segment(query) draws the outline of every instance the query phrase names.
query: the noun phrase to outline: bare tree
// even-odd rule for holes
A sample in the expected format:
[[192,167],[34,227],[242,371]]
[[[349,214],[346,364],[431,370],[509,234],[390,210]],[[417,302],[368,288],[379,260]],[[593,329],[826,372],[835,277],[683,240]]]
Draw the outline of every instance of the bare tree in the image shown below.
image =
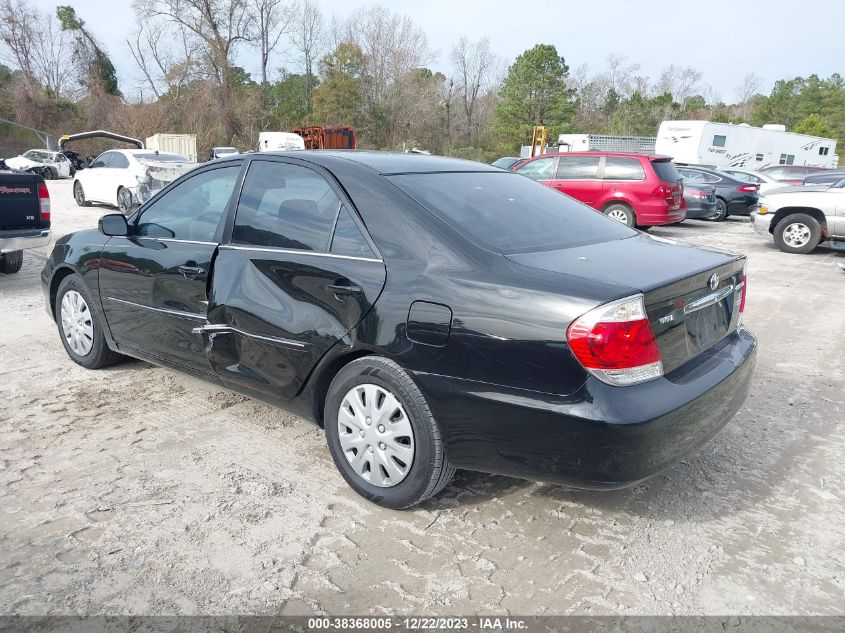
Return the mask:
[[751,117],[752,101],[753,97],[759,94],[762,84],[760,77],[752,72],[744,77],[740,85],[736,87],[735,94],[738,113],[746,122]]
[[467,141],[471,143],[475,127],[474,118],[476,103],[483,90],[487,88],[494,73],[497,59],[490,47],[489,38],[484,38],[474,43],[469,42],[465,36],[451,49],[450,60],[456,70],[458,81],[458,88],[461,94],[466,122],[466,129]]
[[267,71],[270,56],[276,49],[282,37],[289,29],[298,13],[298,7],[296,3],[287,4],[282,0],[252,0],[253,10],[256,23],[256,38],[260,55],[261,75],[261,85],[267,87]]
[[216,82],[220,109],[227,135],[232,138],[238,131],[238,123],[232,103],[232,62],[237,46],[252,39],[253,14],[248,0],[137,0],[135,7],[142,19],[160,17],[181,27],[196,37],[201,46],[200,52],[208,73]]
[[57,99],[70,95],[71,86],[75,77],[75,69],[71,61],[72,49],[69,35],[60,28],[54,16],[34,9],[22,0],[1,0],[0,5],[0,52],[5,53],[1,56],[21,72],[25,88],[30,96],[34,96],[42,87],[49,96]]
[[180,98],[184,86],[199,75],[197,67],[200,53],[196,38],[181,25],[161,20],[150,22],[139,20],[139,28],[133,41],[127,40],[127,44],[133,57],[147,84],[157,99],[169,92],[176,100]]
[[669,93],[676,102],[683,104],[687,99],[695,94],[700,88],[700,83],[702,76],[701,72],[692,67],[679,67],[674,65],[670,65],[663,70],[656,86],[658,94]]
[[298,51],[302,68],[305,76],[306,102],[307,112],[310,113],[312,109],[312,102],[314,68],[325,47],[325,29],[319,4],[314,0],[303,0],[297,11],[296,16],[293,21],[290,39],[292,46]]

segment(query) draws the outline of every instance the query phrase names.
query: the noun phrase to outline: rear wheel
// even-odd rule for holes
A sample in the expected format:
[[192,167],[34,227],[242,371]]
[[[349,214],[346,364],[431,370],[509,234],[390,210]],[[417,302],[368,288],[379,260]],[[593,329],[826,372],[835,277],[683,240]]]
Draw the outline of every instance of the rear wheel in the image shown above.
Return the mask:
[[17,273],[21,269],[23,260],[23,251],[18,251],[8,252],[4,254],[0,255],[0,273],[9,274]]
[[815,250],[821,239],[821,226],[815,218],[806,214],[797,213],[789,215],[778,223],[774,231],[774,239],[775,243],[781,251],[790,253],[805,254]]
[[76,202],[78,206],[85,207],[91,206],[90,202],[86,200],[84,189],[79,181],[75,181],[73,187],[74,197]]
[[124,357],[113,351],[108,347],[98,315],[93,311],[94,301],[88,288],[77,274],[70,274],[60,283],[56,298],[56,320],[62,343],[71,360],[88,369],[98,369],[114,364]]
[[717,198],[717,208],[715,212],[705,219],[711,221],[724,221],[728,214],[727,202],[720,198]]
[[633,210],[628,205],[620,203],[615,203],[606,207],[603,211],[604,214],[613,219],[630,227],[634,227],[636,221],[636,217]]
[[125,215],[131,214],[132,206],[132,195],[129,190],[121,186],[117,192],[118,209]]
[[339,372],[330,385],[326,399],[324,419],[328,446],[334,461],[347,483],[360,495],[377,504],[394,509],[404,509],[418,504],[440,491],[451,479],[455,471],[448,461],[438,426],[424,397],[411,377],[396,363],[385,358],[373,356],[352,361]]

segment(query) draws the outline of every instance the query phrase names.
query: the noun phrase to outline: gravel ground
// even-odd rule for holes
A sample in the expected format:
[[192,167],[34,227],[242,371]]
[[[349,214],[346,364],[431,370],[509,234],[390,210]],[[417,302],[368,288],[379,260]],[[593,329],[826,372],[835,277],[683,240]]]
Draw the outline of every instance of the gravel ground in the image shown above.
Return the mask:
[[[412,512],[391,512],[365,502],[349,490],[333,466],[320,429],[291,415],[170,371],[135,362],[92,373],[68,361],[44,308],[38,276],[46,253],[27,252],[21,273],[0,278],[0,525],[0,614],[437,614],[845,614],[845,452],[843,354],[845,347],[845,276],[833,265],[843,257],[822,249],[808,256],[790,256],[755,238],[746,221],[733,220],[720,224],[692,222],[652,233],[746,252],[749,257],[749,294],[746,321],[760,339],[758,367],[749,399],[733,421],[703,449],[651,480],[630,489],[600,494],[496,476],[462,472],[442,494]],[[69,181],[50,182],[55,235],[94,225],[104,208],[78,209],[72,201]]]

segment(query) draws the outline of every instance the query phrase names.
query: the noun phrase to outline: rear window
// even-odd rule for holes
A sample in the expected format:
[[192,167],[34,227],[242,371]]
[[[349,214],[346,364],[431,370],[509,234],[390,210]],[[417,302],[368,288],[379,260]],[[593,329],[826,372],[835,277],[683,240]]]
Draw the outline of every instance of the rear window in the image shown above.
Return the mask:
[[653,168],[656,174],[661,181],[670,182],[676,182],[681,180],[681,176],[677,170],[673,161],[652,161]]
[[636,232],[557,191],[513,173],[484,172],[480,173],[441,173],[396,175],[387,178],[446,224],[469,240],[497,253],[506,254],[555,250],[593,243],[622,239],[634,236]]
[[596,179],[598,175],[598,169],[600,158],[596,156],[560,156],[557,172],[557,179],[564,180],[587,180]]

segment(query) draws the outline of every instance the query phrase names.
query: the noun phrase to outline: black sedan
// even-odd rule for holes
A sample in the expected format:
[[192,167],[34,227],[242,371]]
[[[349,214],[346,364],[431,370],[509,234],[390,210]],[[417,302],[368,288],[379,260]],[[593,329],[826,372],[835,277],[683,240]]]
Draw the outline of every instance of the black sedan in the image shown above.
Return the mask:
[[686,166],[679,166],[678,170],[684,180],[684,186],[702,184],[709,184],[715,187],[718,207],[718,211],[710,220],[721,221],[730,215],[743,215],[748,216],[757,207],[759,199],[759,186],[718,171],[698,167]]
[[745,297],[744,256],[657,239],[628,228],[555,191],[519,175],[474,162],[383,153],[314,151],[283,154],[249,154],[210,162],[186,174],[129,216],[107,214],[96,228],[60,238],[42,273],[46,303],[70,359],[93,370],[130,356],[186,372],[308,417],[325,429],[330,453],[346,481],[365,498],[394,509],[412,506],[440,491],[458,467],[599,489],[626,486],[655,474],[702,445],[731,419],[745,399],[754,365],[757,341],[741,323]]

